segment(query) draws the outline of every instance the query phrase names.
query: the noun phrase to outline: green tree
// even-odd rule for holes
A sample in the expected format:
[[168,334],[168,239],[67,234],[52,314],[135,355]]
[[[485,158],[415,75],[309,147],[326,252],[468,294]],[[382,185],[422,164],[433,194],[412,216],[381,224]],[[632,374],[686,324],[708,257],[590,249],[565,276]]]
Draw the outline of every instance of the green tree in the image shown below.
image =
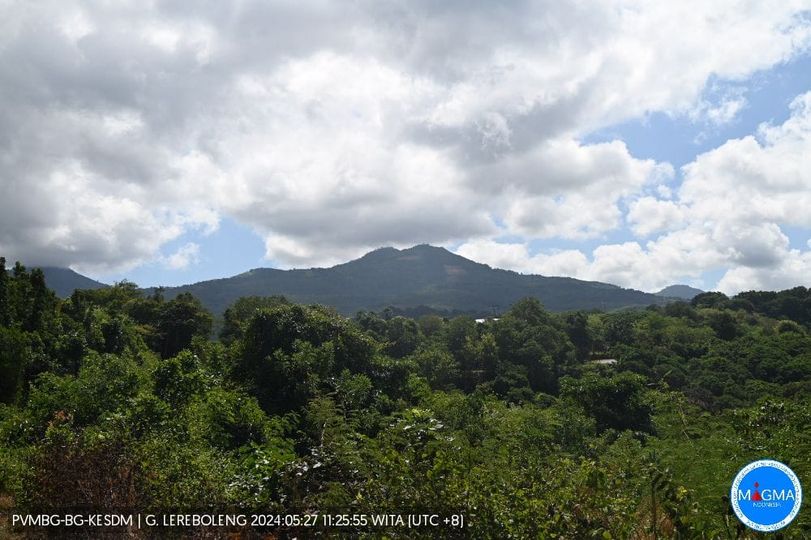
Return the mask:
[[290,304],[284,296],[270,296],[266,297],[250,296],[239,298],[234,304],[227,308],[223,315],[224,319],[223,326],[219,336],[221,341],[227,345],[243,337],[246,326],[252,315],[261,309],[270,308],[280,305]]
[[567,314],[564,319],[566,332],[570,340],[575,347],[576,355],[579,360],[585,360],[589,358],[592,349],[593,341],[592,337],[589,331],[588,319],[586,314],[581,312]]
[[460,379],[460,368],[459,364],[453,356],[441,347],[432,347],[427,349],[419,351],[414,358],[420,370],[420,372],[429,382],[432,388],[437,389],[447,390],[457,385]]
[[171,301],[164,303],[158,317],[156,329],[159,342],[158,350],[163,358],[169,358],[175,356],[182,350],[188,348],[195,336],[207,337],[211,334],[212,316],[205,309],[197,298],[188,293],[181,293]]
[[25,383],[25,376],[28,358],[28,340],[25,334],[18,329],[0,327],[0,403],[15,403],[22,393]]
[[574,348],[563,329],[559,320],[551,316],[536,299],[524,299],[515,304],[501,319],[493,324],[493,331],[500,358],[504,361],[525,367],[531,388],[535,391],[542,391],[548,393],[557,393],[558,379],[575,360]]
[[6,260],[4,257],[0,257],[0,326],[7,327],[11,326],[11,312],[9,294],[10,280],[6,268]]
[[41,269],[36,268],[29,274],[30,286],[30,305],[24,325],[24,329],[32,332],[41,330],[46,320],[52,315],[55,302],[55,294],[46,287],[44,274]]
[[623,430],[628,429],[646,431],[651,431],[651,406],[646,402],[644,378],[638,375],[626,372],[607,377],[594,371],[589,371],[580,378],[564,377],[561,381],[561,396],[576,405],[581,407],[596,420],[598,430],[612,429]]
[[319,306],[282,305],[270,309],[260,310],[250,320],[244,339],[243,356],[251,358],[263,358],[280,349],[288,354],[294,352],[295,341],[303,341],[316,345],[320,345],[331,340],[335,348],[336,362],[336,369],[341,370],[347,368],[354,372],[364,372],[370,366],[370,360],[376,349],[374,342],[362,333],[355,325],[328,309]]
[[159,361],[152,373],[155,394],[169,404],[175,407],[184,407],[192,397],[204,388],[204,378],[200,370],[198,358],[191,351],[182,351],[175,357]]
[[413,319],[409,319],[401,316],[397,316],[386,321],[386,342],[385,351],[396,358],[402,358],[414,352],[420,343],[422,337],[420,333],[420,329],[417,323]]
[[720,292],[706,292],[696,295],[691,301],[691,305],[695,307],[720,308],[725,307],[729,299],[727,296]]

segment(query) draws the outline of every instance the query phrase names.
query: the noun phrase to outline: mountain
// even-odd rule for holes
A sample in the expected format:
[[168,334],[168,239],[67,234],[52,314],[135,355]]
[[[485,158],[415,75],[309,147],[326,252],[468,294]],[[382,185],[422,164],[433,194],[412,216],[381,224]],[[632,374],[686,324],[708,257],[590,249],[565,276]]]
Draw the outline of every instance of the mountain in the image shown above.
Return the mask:
[[171,298],[182,292],[190,292],[215,314],[221,313],[240,296],[284,295],[290,300],[301,303],[317,303],[335,307],[341,313],[351,315],[360,310],[379,311],[390,306],[402,310],[428,310],[440,312],[460,312],[483,315],[502,312],[524,296],[537,297],[550,310],[600,309],[606,310],[666,303],[665,299],[654,295],[603,283],[584,281],[570,278],[520,274],[477,263],[438,247],[420,245],[402,250],[389,247],[375,250],[358,259],[329,268],[282,270],[266,268],[253,269],[237,276],[164,289],[164,297]]
[[675,285],[671,285],[658,292],[654,293],[656,296],[663,297],[676,298],[688,301],[705,291],[685,285],[679,284]]
[[45,277],[46,285],[56,293],[58,297],[65,298],[69,296],[77,289],[97,289],[107,287],[107,285],[82,275],[68,268],[50,267],[41,267]]

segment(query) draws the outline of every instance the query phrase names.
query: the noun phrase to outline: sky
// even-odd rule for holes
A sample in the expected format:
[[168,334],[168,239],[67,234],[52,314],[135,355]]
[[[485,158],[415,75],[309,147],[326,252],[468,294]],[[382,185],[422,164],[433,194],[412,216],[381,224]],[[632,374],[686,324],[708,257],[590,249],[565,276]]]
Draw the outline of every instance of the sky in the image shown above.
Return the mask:
[[126,278],[143,286],[180,284],[236,274],[257,267],[297,268],[334,265],[383,246],[440,245],[473,260],[526,273],[571,276],[652,291],[677,282],[732,294],[744,290],[811,286],[811,0],[713,1],[596,0],[592,1],[391,0],[163,1],[0,1],[0,255],[32,265],[65,266],[109,283]]

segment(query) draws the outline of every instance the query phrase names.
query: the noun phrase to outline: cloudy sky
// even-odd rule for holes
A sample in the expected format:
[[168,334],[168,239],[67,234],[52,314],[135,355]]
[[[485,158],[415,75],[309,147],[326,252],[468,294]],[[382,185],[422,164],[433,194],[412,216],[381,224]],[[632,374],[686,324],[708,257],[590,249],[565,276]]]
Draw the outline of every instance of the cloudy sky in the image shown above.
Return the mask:
[[651,291],[678,281],[730,293],[811,283],[811,0],[551,1],[434,0],[274,1],[0,1],[0,254],[32,264],[67,266],[107,281],[129,278],[143,285],[181,283],[234,274],[256,266],[307,267],[341,263],[376,247],[433,243],[478,261],[523,272],[594,279]]

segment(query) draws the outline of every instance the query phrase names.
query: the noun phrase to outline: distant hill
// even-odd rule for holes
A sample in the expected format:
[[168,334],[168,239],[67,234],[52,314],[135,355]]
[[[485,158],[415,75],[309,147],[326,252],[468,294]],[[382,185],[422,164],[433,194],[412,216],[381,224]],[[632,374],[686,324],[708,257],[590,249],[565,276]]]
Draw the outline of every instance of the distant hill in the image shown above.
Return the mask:
[[687,301],[691,300],[696,296],[704,292],[699,289],[685,285],[679,284],[669,286],[654,294],[660,297],[678,298]]
[[335,307],[341,313],[351,315],[360,310],[378,311],[390,306],[406,312],[414,309],[487,315],[504,311],[519,299],[529,296],[538,298],[550,310],[600,309],[606,310],[666,303],[666,299],[650,294],[603,283],[584,281],[570,278],[520,274],[477,263],[438,247],[420,245],[407,249],[383,248],[373,251],[358,259],[329,268],[283,270],[260,268],[229,278],[206,281],[184,286],[165,288],[164,296],[171,298],[182,292],[189,292],[200,299],[207,308],[219,315],[240,296],[283,295],[293,301],[301,303],[318,303]]
[[98,289],[108,286],[104,284],[82,275],[68,268],[50,267],[41,267],[45,277],[46,285],[56,293],[58,297],[65,298],[69,296],[77,289]]

